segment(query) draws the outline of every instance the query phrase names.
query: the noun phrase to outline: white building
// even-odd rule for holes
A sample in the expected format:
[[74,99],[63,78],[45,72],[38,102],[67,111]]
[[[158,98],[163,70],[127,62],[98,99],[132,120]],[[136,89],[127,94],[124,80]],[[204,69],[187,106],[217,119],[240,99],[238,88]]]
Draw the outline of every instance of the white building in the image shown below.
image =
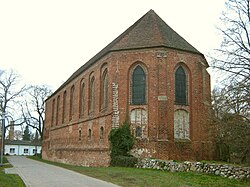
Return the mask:
[[15,140],[11,141],[7,140],[5,142],[4,150],[5,155],[23,155],[27,156],[36,154],[36,153],[40,154],[41,152],[41,143],[39,142],[35,142],[19,140]]

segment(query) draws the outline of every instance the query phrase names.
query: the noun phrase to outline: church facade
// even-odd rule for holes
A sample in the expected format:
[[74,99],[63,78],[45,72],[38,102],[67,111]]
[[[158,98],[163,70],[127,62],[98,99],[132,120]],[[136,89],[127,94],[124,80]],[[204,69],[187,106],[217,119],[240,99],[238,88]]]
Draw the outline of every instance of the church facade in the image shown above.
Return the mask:
[[125,122],[129,123],[135,139],[135,145],[130,154],[139,157],[148,157],[171,160],[194,160],[213,159],[213,145],[210,132],[210,110],[211,106],[210,85],[210,77],[207,71],[208,64],[203,54],[192,46],[165,23],[154,11],[150,10],[141,18],[81,67],[46,100],[46,112],[42,150],[42,158],[49,160],[87,166],[108,166],[110,161],[108,136],[112,128],[117,128]]

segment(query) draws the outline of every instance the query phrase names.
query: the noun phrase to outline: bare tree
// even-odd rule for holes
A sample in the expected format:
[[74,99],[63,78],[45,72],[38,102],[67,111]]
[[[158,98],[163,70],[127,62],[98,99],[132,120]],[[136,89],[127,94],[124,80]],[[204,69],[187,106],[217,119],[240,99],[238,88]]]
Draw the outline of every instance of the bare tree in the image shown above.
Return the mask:
[[22,138],[23,132],[20,130],[15,130],[14,133],[14,139],[17,140],[21,140]]
[[[13,115],[15,110],[13,107],[16,103],[17,101],[22,95],[26,90],[26,86],[25,85],[20,87],[19,82],[20,84],[20,76],[12,70],[6,71],[0,70],[0,99],[1,103],[0,104],[0,108],[1,114],[4,114],[7,121],[7,122],[14,121],[16,121],[14,119],[15,117]],[[4,127],[4,138],[5,136],[6,129],[9,125],[9,123],[6,123]],[[22,122],[18,124],[15,125],[20,125],[23,123]]]
[[212,105],[214,110],[215,116],[213,121],[217,129],[217,135],[216,139],[218,148],[218,155],[221,160],[242,163],[250,162],[250,154],[250,148],[249,144],[250,140],[250,115],[249,94],[249,90],[246,90],[247,85],[241,85],[241,83],[235,82],[229,86],[221,89],[218,88],[213,91],[212,98],[213,100]]
[[22,111],[24,120],[27,125],[37,130],[41,139],[43,136],[43,127],[45,112],[45,101],[52,93],[51,89],[47,86],[45,85],[41,85],[43,86],[31,86],[28,91],[28,95],[27,98],[28,98],[25,102],[25,103],[22,107]]
[[226,10],[222,13],[221,20],[221,24],[218,29],[222,35],[223,38],[220,49],[216,49],[213,57],[212,58],[212,67],[216,68],[225,73],[226,77],[224,81],[224,88],[215,90],[213,92],[213,106],[215,114],[214,121],[217,127],[217,142],[220,146],[220,150],[226,150],[224,160],[226,160],[236,156],[240,158],[240,162],[244,162],[246,157],[249,156],[250,148],[248,144],[250,140],[250,64],[250,0],[227,0],[226,4]]
[[228,0],[226,3],[226,11],[223,12],[221,18],[221,26],[218,28],[222,35],[223,40],[221,44],[221,48],[216,50],[215,57],[212,58],[212,66],[221,70],[225,71],[229,73],[230,78],[234,78],[238,80],[243,80],[246,82],[250,82],[250,20],[250,4],[249,0]]

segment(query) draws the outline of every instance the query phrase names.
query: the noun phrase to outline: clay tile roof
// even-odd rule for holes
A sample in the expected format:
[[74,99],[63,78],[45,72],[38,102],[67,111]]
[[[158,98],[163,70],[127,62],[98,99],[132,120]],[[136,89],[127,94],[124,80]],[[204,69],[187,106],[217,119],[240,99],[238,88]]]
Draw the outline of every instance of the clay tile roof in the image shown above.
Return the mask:
[[152,10],[150,10],[142,17],[109,44],[98,53],[82,66],[74,73],[70,76],[68,80],[55,91],[53,95],[71,81],[83,72],[92,65],[98,60],[108,53],[113,51],[117,51],[135,49],[151,48],[156,47],[164,47],[186,51],[203,55],[170,27]]
[[165,47],[188,51],[195,53],[201,53],[191,45],[171,28],[152,10],[148,12],[134,24],[129,28],[115,40],[111,43],[112,45],[110,50],[118,50],[131,49],[144,48],[164,46]]

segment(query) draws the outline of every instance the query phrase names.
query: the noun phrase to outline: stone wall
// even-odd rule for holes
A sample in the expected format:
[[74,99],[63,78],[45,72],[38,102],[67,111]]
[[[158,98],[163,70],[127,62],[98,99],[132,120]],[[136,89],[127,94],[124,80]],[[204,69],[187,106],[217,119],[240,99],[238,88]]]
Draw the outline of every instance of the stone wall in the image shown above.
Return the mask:
[[224,177],[231,179],[250,179],[250,168],[248,167],[243,167],[225,164],[216,164],[210,163],[196,162],[192,162],[188,161],[182,162],[167,161],[154,159],[142,159],[137,163],[137,168],[148,168],[162,170],[174,172],[199,172],[208,174],[212,174]]

